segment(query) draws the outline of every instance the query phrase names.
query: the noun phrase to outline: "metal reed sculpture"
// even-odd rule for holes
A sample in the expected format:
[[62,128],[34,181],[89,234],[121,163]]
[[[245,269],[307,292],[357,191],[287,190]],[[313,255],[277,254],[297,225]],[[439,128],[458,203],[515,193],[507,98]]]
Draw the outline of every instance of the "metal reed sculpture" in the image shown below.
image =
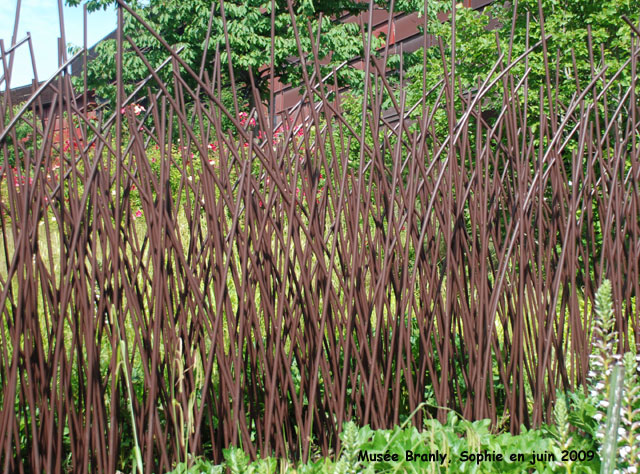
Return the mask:
[[[384,77],[385,56],[375,61],[366,54],[362,122],[356,129],[342,108],[344,93],[331,77],[321,80],[314,53],[305,58],[300,104],[274,125],[262,107],[249,118],[223,107],[220,54],[194,72],[168,44],[163,73],[170,70],[171,81],[163,81],[132,38],[123,34],[124,15],[142,22],[124,2],[118,1],[117,105],[90,118],[66,71],[72,59],[61,49],[60,69],[17,108],[5,92],[0,103],[0,463],[3,472],[115,472],[137,447],[145,472],[162,472],[192,453],[220,460],[222,448],[239,444],[248,454],[309,458],[313,447],[326,455],[338,448],[338,434],[347,419],[380,428],[397,424],[421,406],[413,420],[419,427],[425,416],[445,417],[450,408],[469,418],[488,418],[514,431],[549,419],[556,389],[577,389],[588,373],[594,289],[608,277],[616,300],[616,328],[625,347],[637,343],[639,318],[640,206],[637,83],[620,88],[615,72],[593,63],[592,81],[577,90],[572,103],[549,103],[563,115],[553,122],[540,111],[540,128],[534,135],[522,110],[528,75],[515,77],[511,66],[527,61],[527,53],[544,47],[544,39],[507,65],[504,55],[472,95],[458,89],[454,70],[416,104],[406,102]],[[148,78],[125,98],[121,54],[126,48],[149,66]],[[32,42],[15,40],[10,49],[1,44],[5,87],[10,85],[12,54],[24,54]],[[484,98],[498,88],[504,97],[489,119],[483,115]],[[637,28],[633,30],[626,68],[636,68],[639,53]],[[382,117],[381,96],[393,93],[394,124]],[[448,133],[437,134],[435,109],[448,113]],[[429,96],[438,98],[416,121],[408,118]],[[43,118],[40,103],[44,93],[53,94],[52,106]],[[305,25],[294,25],[299,39]]]

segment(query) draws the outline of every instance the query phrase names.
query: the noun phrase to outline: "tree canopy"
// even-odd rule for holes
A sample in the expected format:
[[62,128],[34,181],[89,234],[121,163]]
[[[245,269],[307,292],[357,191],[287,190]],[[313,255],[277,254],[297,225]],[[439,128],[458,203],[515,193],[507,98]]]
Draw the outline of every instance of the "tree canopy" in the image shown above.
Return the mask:
[[[173,47],[182,47],[181,56],[194,70],[199,70],[202,57],[206,49],[206,70],[211,71],[216,48],[220,53],[224,86],[229,85],[227,39],[235,82],[245,104],[251,102],[249,70],[265,99],[272,53],[274,58],[274,73],[284,83],[298,84],[302,76],[299,49],[306,55],[312,53],[311,37],[319,39],[318,49],[323,76],[338,64],[363,54],[363,33],[359,24],[336,22],[335,18],[345,12],[367,11],[368,3],[351,0],[293,0],[291,3],[301,45],[297,45],[287,0],[230,0],[223,2],[224,14],[219,2],[215,2],[209,44],[205,42],[211,8],[210,0],[145,0],[131,0],[130,6]],[[530,33],[529,46],[540,40],[542,25],[548,38],[546,46],[559,73],[556,77],[545,77],[542,48],[535,50],[513,70],[522,77],[528,67],[529,104],[534,112],[539,108],[540,88],[545,89],[542,97],[553,92],[564,103],[569,103],[576,90],[587,85],[591,72],[591,56],[597,69],[605,64],[613,73],[622,65],[629,45],[630,29],[620,18],[624,14],[637,23],[639,17],[637,5],[631,0],[540,0],[520,0],[515,3],[496,1],[481,12],[459,6],[456,10],[456,87],[471,91],[483,80],[502,52],[504,63],[522,54],[527,48],[526,34]],[[426,50],[426,67],[423,66],[423,53],[420,49],[404,58],[409,100],[414,102],[445,76],[440,48],[436,46]],[[88,85],[101,97],[114,98],[116,93],[112,83],[115,76],[115,40],[108,40],[97,45],[97,57],[89,66]],[[140,23],[125,14],[125,34],[131,36],[154,68],[167,58],[167,52]],[[451,58],[451,21],[436,21],[436,13],[450,11],[451,2],[445,0],[427,1],[428,32],[442,38],[445,58]],[[123,60],[125,81],[131,88],[149,73],[142,61],[126,47]],[[338,81],[357,90],[362,83],[362,71],[352,68],[341,68]],[[423,0],[399,0],[393,3],[396,10],[421,12],[425,7]],[[90,11],[108,7],[114,0],[65,0],[70,6],[85,3]],[[622,74],[622,84],[629,84],[630,70]],[[376,5],[388,9],[391,1],[381,0]],[[400,64],[396,56],[389,59],[391,65]],[[496,103],[500,102],[500,90],[495,88]],[[382,43],[377,40],[370,46],[375,50]],[[272,45],[272,15],[274,20]],[[544,24],[539,21],[542,11]]]
[[[543,47],[538,47],[512,69],[517,77],[523,78],[528,68],[527,81],[520,89],[521,94],[528,93],[529,112],[536,116],[541,107],[546,110],[554,97],[567,106],[576,93],[584,89],[592,78],[592,65],[598,71],[607,68],[603,81],[614,74],[629,57],[631,29],[622,19],[623,14],[637,25],[640,18],[640,9],[634,0],[540,0],[520,0],[516,2],[495,2],[483,11],[476,11],[466,8],[456,8],[456,91],[472,91],[486,79],[492,67],[503,53],[502,63],[506,65],[542,39],[543,29],[547,39],[545,43],[548,53],[549,69],[553,73],[547,78],[545,73]],[[427,68],[422,67],[422,50],[415,52],[413,59],[405,62],[411,67],[407,74],[410,101],[416,102],[422,95],[444,77],[445,72],[440,49],[436,46],[426,50]],[[442,39],[445,59],[450,62],[452,38],[451,21],[432,23],[433,32]],[[501,87],[495,87],[493,93],[493,104],[487,104],[488,109],[502,103]],[[631,68],[627,67],[621,74],[620,86],[629,86],[631,79]],[[564,112],[558,109],[554,114],[560,118]],[[545,103],[540,104],[540,96]]]
[[[302,77],[301,64],[295,59],[300,56],[287,0],[228,0],[222,6],[217,1],[214,8],[209,45],[205,43],[211,9],[211,0],[150,0],[145,2],[133,1],[129,5],[139,15],[172,47],[183,47],[180,55],[193,70],[199,71],[202,57],[206,50],[206,70],[210,73],[213,68],[213,59],[217,49],[221,58],[223,80],[227,86],[230,80],[227,66],[229,62],[225,37],[225,21],[235,82],[247,101],[251,101],[250,92],[250,70],[259,89],[264,93],[270,71],[265,66],[270,64],[272,53],[274,57],[274,73],[284,83],[297,83]],[[334,21],[335,15],[345,12],[355,13],[366,9],[368,5],[350,0],[294,0],[292,4],[303,55],[312,52],[311,37],[319,39],[318,47],[319,57],[323,60],[323,74],[328,73],[332,67],[362,54],[362,39],[360,25]],[[113,99],[116,93],[112,82],[115,77],[116,45],[115,40],[106,40],[96,46],[97,58],[91,62],[88,72],[88,85],[99,96]],[[125,15],[124,33],[132,38],[154,68],[168,57],[167,51],[143,26],[129,15]],[[123,72],[125,81],[131,88],[149,73],[145,65],[126,44],[123,59]],[[357,85],[360,72],[352,68],[342,68],[338,79],[343,83]],[[113,0],[87,0],[86,4],[89,11],[107,7]],[[67,5],[79,5],[83,0],[66,0]],[[272,39],[272,14],[274,19],[273,44]]]

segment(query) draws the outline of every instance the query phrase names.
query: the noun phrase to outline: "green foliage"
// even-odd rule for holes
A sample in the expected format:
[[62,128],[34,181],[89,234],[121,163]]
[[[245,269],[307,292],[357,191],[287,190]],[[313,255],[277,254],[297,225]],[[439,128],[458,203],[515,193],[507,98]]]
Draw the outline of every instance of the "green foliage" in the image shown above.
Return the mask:
[[611,284],[609,280],[604,280],[596,293],[595,304],[596,317],[594,323],[594,335],[595,339],[594,346],[596,350],[592,356],[592,365],[596,371],[593,375],[601,379],[603,374],[608,377],[611,364],[613,360],[612,356],[615,352],[615,344],[617,340],[617,333],[615,330],[615,320],[611,292]]
[[[629,0],[607,0],[603,2],[568,0],[561,2],[555,0],[541,1],[544,23],[541,23],[537,0],[518,1],[515,12],[512,3],[496,2],[480,12],[460,7],[456,9],[456,31],[455,82],[456,94],[472,91],[486,79],[491,68],[504,53],[501,64],[505,65],[525,52],[527,48],[526,35],[528,30],[530,34],[528,46],[532,46],[542,38],[541,31],[550,36],[546,43],[548,54],[550,77],[546,77],[542,47],[538,47],[524,60],[519,62],[512,70],[516,78],[522,78],[529,67],[528,81],[519,91],[521,97],[528,90],[528,120],[534,137],[539,123],[539,113],[541,109],[562,119],[560,111],[550,109],[550,103],[556,99],[567,107],[576,92],[586,87],[592,77],[590,54],[594,57],[595,71],[599,72],[606,65],[610,76],[621,67],[628,56],[630,41],[630,28],[619,19],[624,14],[637,24],[639,16],[636,2]],[[443,39],[443,55],[437,45],[425,51],[427,67],[422,66],[422,50],[416,51],[407,74],[410,85],[408,91],[409,104],[413,104],[422,98],[423,93],[437,84],[451,68],[453,34],[450,21],[429,23],[431,32]],[[497,86],[486,98],[482,105],[485,110],[495,110],[502,100],[502,86]],[[631,70],[627,67],[622,74],[620,82],[622,89],[630,84]],[[443,110],[438,117],[442,131],[447,130],[447,116]],[[426,100],[426,105],[433,105],[436,99],[434,94]],[[591,29],[592,48],[590,52],[587,26]],[[513,44],[509,44],[513,25]],[[543,103],[539,103],[541,90],[543,94]],[[423,111],[417,109],[415,117]]]
[[[209,45],[205,42],[212,2],[201,0],[185,2],[178,0],[151,0],[147,2],[131,1],[130,6],[171,46],[184,47],[180,55],[195,72],[199,70],[202,57],[207,48],[206,68],[211,74],[216,48],[220,53],[224,89],[231,83],[227,64],[233,64],[235,84],[240,88],[240,103],[254,101],[250,91],[250,68],[259,89],[264,93],[270,72],[265,66],[271,63],[272,46],[271,39],[271,2],[267,0],[237,0],[224,2],[224,16],[228,33],[229,49],[227,51],[222,10],[219,3],[215,6]],[[320,59],[327,58],[329,62],[321,66],[323,75],[342,62],[362,54],[360,27],[354,23],[333,23],[329,16],[345,11],[357,12],[367,7],[354,1],[301,0],[292,2],[303,54],[310,55],[312,48],[308,26],[314,38],[319,38],[318,50]],[[300,55],[286,1],[276,1],[274,14],[275,24],[273,49],[275,73],[285,83],[299,83],[302,77],[301,63],[289,59]],[[111,83],[115,76],[116,40],[107,40],[96,46],[97,58],[89,64],[88,84],[99,96],[115,100],[115,88]],[[168,54],[156,39],[130,15],[125,15],[124,34],[132,37],[153,67],[159,66]],[[126,42],[123,60],[123,75],[127,93],[132,91],[136,83],[149,75],[148,70]],[[354,85],[361,82],[361,73],[353,68],[343,68],[338,76],[341,82]],[[105,0],[87,0],[89,11],[105,7],[113,2]],[[169,66],[159,74],[170,85]],[[67,5],[79,5],[81,0],[67,0]]]
[[201,459],[197,459],[190,467],[185,463],[181,463],[171,472],[174,474],[221,474],[225,472],[223,465],[213,465],[205,460]]
[[[598,472],[599,462],[594,450],[594,445],[583,441],[574,441],[575,437],[569,436],[570,415],[567,406],[562,404],[555,410],[562,427],[548,427],[538,430],[523,430],[519,436],[507,433],[493,434],[490,429],[490,419],[472,422],[460,419],[456,414],[450,413],[445,424],[432,420],[427,421],[422,432],[414,427],[399,426],[389,430],[373,430],[368,426],[359,428],[352,422],[345,423],[341,437],[342,451],[336,460],[324,459],[297,466],[295,471],[303,473],[410,472],[504,472],[519,473],[533,469],[537,472],[571,472],[571,466],[578,467],[577,472],[592,473]],[[221,465],[216,466],[199,461],[189,471],[182,466],[177,467],[172,473],[221,472],[226,467],[231,472],[276,472],[279,463],[271,457],[251,463],[245,453],[237,449],[224,450],[225,462]],[[591,459],[572,462],[563,462],[562,457],[569,458],[563,451],[590,453]],[[437,455],[437,461],[415,460],[407,453]],[[280,472],[293,471],[286,461],[280,461]],[[534,454],[554,456],[555,460],[539,460]],[[550,432],[554,431],[566,438],[557,440]],[[271,470],[260,470],[268,466]]]
[[[13,143],[12,137],[14,136],[10,135],[7,148],[8,152],[8,165],[12,167],[16,166],[20,163],[24,162],[25,152],[30,151],[33,158],[34,144],[34,116],[32,110],[27,110],[18,121],[14,127],[15,135],[18,143]],[[6,113],[4,127],[8,125],[11,119],[23,108],[24,103],[13,106],[11,117]],[[38,149],[42,143],[42,136],[37,136],[36,143]],[[15,151],[18,150],[18,160],[16,160]],[[0,167],[4,159],[3,156]]]
[[340,436],[342,443],[342,452],[335,466],[335,471],[346,474],[353,474],[365,471],[372,471],[371,466],[366,469],[362,462],[358,458],[362,446],[372,435],[373,431],[367,426],[360,429],[352,422],[347,422],[344,426],[343,431]]
[[624,396],[621,413],[621,430],[619,438],[620,449],[619,453],[622,461],[629,472],[639,458],[640,460],[640,377],[638,369],[640,358],[632,353],[628,352],[623,356],[624,376]]
[[593,419],[601,422],[594,435],[605,443],[602,450],[603,464],[606,460],[606,472],[610,472],[615,467],[624,472],[635,472],[635,464],[640,452],[640,377],[638,373],[640,357],[630,351],[623,355],[617,354],[618,333],[615,329],[615,318],[613,308],[612,288],[609,280],[604,280],[596,294],[594,329],[594,351],[591,357],[591,385],[587,401],[594,409]]

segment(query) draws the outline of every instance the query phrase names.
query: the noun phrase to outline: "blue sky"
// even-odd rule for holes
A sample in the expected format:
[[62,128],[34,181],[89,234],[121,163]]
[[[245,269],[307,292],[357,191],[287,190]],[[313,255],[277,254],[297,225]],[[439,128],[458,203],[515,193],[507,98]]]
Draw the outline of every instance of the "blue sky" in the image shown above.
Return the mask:
[[[56,71],[58,66],[57,47],[57,39],[60,35],[57,0],[22,0],[21,4],[20,19],[17,40],[24,38],[27,32],[31,32],[39,79],[44,80]],[[93,12],[88,14],[88,45],[91,46],[112,31],[116,25],[116,15],[114,7],[106,11]],[[83,7],[65,7],[63,12],[65,27],[66,41],[79,46],[83,45]],[[11,84],[12,88],[31,83],[33,76],[28,47],[25,43],[18,48],[15,56]],[[4,41],[5,49],[11,45],[17,0],[0,0],[0,36]],[[3,72],[0,64],[0,77]],[[3,82],[0,89],[6,88]]]

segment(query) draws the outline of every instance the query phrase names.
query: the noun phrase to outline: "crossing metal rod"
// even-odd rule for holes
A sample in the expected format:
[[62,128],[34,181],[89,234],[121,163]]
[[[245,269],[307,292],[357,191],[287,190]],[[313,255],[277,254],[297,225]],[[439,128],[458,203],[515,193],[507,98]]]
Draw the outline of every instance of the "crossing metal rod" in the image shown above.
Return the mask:
[[[635,302],[640,291],[640,163],[636,147],[640,116],[634,89],[622,85],[637,65],[639,31],[629,20],[632,43],[616,70],[594,60],[568,103],[549,93],[548,77],[563,77],[560,67],[527,27],[524,48],[497,44],[495,58],[472,90],[460,87],[461,63],[445,53],[445,39],[438,46],[445,75],[430,88],[409,95],[405,70],[394,83],[385,67],[391,47],[370,53],[362,68],[364,96],[345,88],[337,76],[356,63],[337,64],[329,74],[321,73],[323,37],[313,33],[313,19],[297,17],[293,1],[287,4],[301,65],[300,96],[276,127],[271,117],[273,93],[262,95],[252,81],[253,104],[246,109],[236,100],[240,87],[227,77],[239,65],[223,63],[221,51],[233,52],[229,3],[210,7],[203,57],[188,58],[133,7],[119,0],[114,79],[117,105],[105,104],[89,115],[88,44],[66,61],[62,44],[58,71],[37,87],[15,116],[5,107],[0,140],[0,388],[0,464],[5,471],[116,472],[136,453],[137,472],[166,472],[198,455],[219,463],[226,448],[240,445],[251,459],[268,455],[298,461],[338,453],[340,432],[348,419],[379,429],[411,423],[423,430],[427,418],[445,419],[452,410],[468,419],[489,418],[495,427],[516,431],[549,421],[557,390],[578,390],[588,378],[594,289],[605,276],[611,281],[620,347],[630,347],[640,336],[640,310]],[[84,90],[76,90],[64,70],[83,54]],[[125,23],[158,40],[160,54],[150,57],[139,35],[124,33]],[[545,64],[537,97],[532,97],[532,54]],[[29,36],[3,53],[3,70],[10,79],[9,52],[25,54]],[[27,113],[42,110],[47,87],[55,98],[41,124]],[[258,74],[276,81],[274,52]],[[370,52],[373,30],[362,27],[363,49]],[[271,13],[270,43],[275,48],[278,15]],[[125,68],[131,61],[145,66],[138,78]],[[213,35],[224,40],[209,48]],[[456,58],[463,59],[458,36]],[[555,109],[565,115],[549,119]]]

